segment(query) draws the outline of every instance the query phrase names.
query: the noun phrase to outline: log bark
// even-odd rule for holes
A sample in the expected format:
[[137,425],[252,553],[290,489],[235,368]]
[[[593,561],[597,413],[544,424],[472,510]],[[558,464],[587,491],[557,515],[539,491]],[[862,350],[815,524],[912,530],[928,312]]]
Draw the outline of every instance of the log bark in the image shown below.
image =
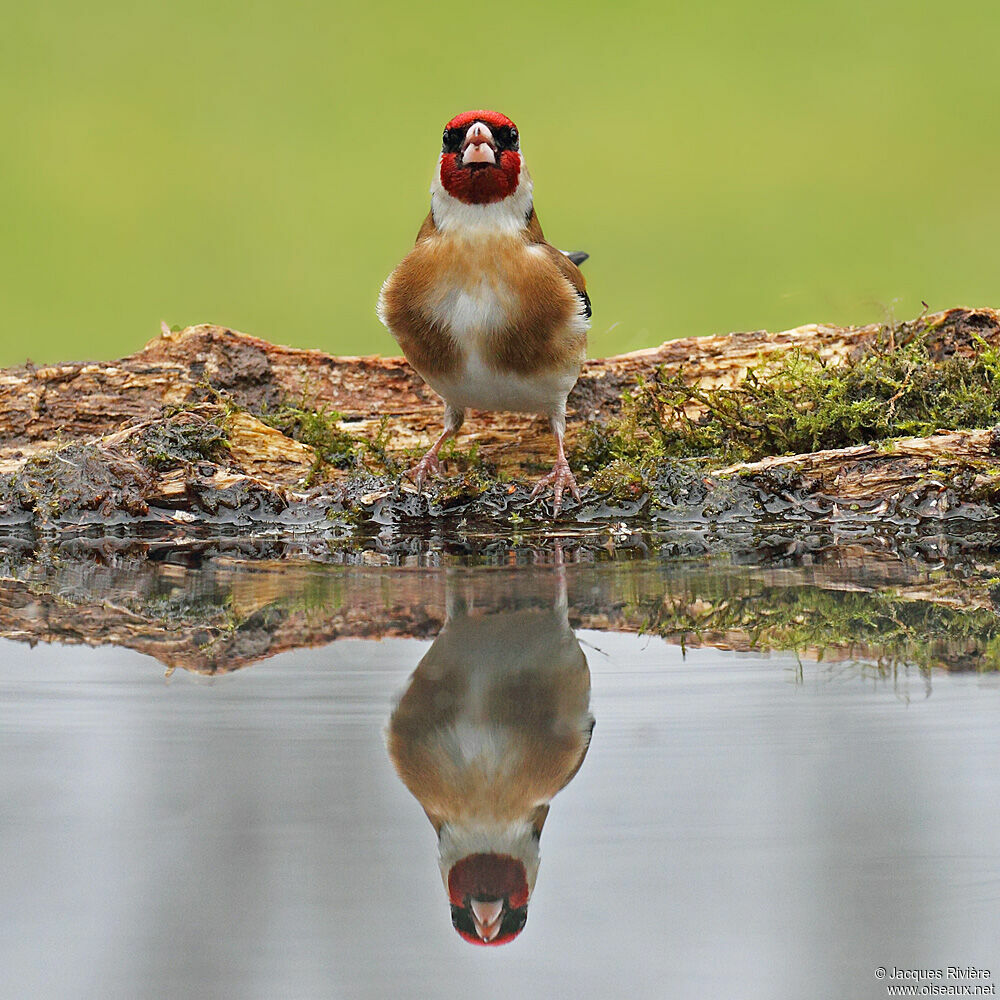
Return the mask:
[[[164,332],[138,353],[117,361],[25,366],[0,373],[0,520],[46,524],[102,522],[113,516],[186,524],[224,515],[231,524],[281,518],[312,503],[321,518],[330,512],[330,483],[319,493],[306,485],[317,458],[314,449],[270,427],[259,418],[290,403],[312,410],[338,412],[340,428],[358,439],[383,438],[388,457],[403,460],[431,442],[441,425],[442,404],[401,358],[341,357],[276,345],[220,327],[205,325]],[[762,482],[793,471],[798,480],[788,510],[810,495],[802,510],[813,516],[837,516],[845,506],[877,518],[903,505],[907,515],[943,516],[993,483],[997,440],[986,428],[889,444],[770,459],[711,476],[710,489],[729,479]],[[586,422],[615,415],[624,390],[662,367],[706,386],[734,385],[762,358],[798,347],[834,362],[864,350],[876,338],[929,335],[932,351],[942,355],[971,353],[977,339],[1000,345],[1000,314],[990,309],[953,309],[892,328],[810,325],[778,333],[761,331],[671,341],[655,348],[588,362],[569,400],[568,444]],[[463,429],[462,446],[472,444],[507,477],[527,482],[553,460],[553,441],[543,420],[514,414],[473,413]],[[149,435],[167,429],[182,434],[199,422],[225,424],[226,451],[173,463],[150,461]],[[388,484],[373,482],[340,495],[338,510],[364,508],[368,515],[393,492]],[[459,490],[425,514],[460,508],[465,515],[480,493]],[[586,515],[629,520],[639,509],[603,501]],[[509,504],[495,488],[491,502],[506,514],[527,504],[527,494],[511,484]],[[962,493],[948,492],[948,477],[958,470],[971,473]],[[333,483],[358,479],[358,469],[326,470]]]
[[[288,348],[217,326],[202,325],[163,333],[136,354],[111,362],[68,363],[36,367],[31,365],[0,371],[0,459],[16,459],[54,442],[100,437],[135,423],[159,418],[165,407],[184,407],[211,399],[214,389],[253,415],[291,401],[312,409],[338,411],[353,434],[373,433],[381,417],[390,417],[390,450],[397,454],[429,443],[441,424],[442,404],[402,358],[335,357],[316,351]],[[764,356],[799,348],[836,363],[887,332],[884,326],[846,327],[812,324],[777,333],[762,331],[673,340],[654,348],[587,362],[569,401],[569,433],[586,420],[615,414],[623,391],[661,366],[707,386],[734,385]],[[552,448],[545,422],[520,415],[479,413],[467,423],[462,439],[501,454],[503,463],[515,468],[550,460]],[[942,354],[968,351],[975,335],[1000,344],[1000,314],[991,309],[953,309],[897,328],[892,335],[906,337],[916,328],[933,329]],[[288,460],[300,467],[307,456],[293,447]],[[264,433],[255,425],[247,424],[245,434]]]

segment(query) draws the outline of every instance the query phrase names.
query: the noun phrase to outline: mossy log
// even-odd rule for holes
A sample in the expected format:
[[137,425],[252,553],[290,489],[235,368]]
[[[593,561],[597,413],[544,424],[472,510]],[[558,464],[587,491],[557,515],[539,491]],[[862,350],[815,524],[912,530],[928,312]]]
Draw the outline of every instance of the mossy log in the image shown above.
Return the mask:
[[[553,460],[553,441],[543,420],[514,414],[471,413],[459,447],[474,445],[494,476],[490,482],[460,477],[418,500],[397,474],[431,440],[441,426],[442,404],[401,358],[341,357],[280,346],[216,326],[202,325],[163,333],[138,353],[117,361],[24,366],[0,372],[0,523],[51,526],[107,523],[109,519],[185,524],[222,519],[228,524],[331,522],[345,527],[454,513],[468,520],[485,510],[489,527],[521,521],[530,501],[525,485]],[[989,428],[983,428],[804,455],[775,457],[702,475],[697,470],[663,485],[658,509],[665,518],[678,491],[707,516],[777,496],[792,518],[836,518],[845,508],[875,518],[894,515],[938,518],[960,507],[980,518],[998,480],[997,438]],[[569,400],[568,446],[586,423],[614,418],[629,387],[663,369],[705,387],[735,385],[762,359],[798,348],[835,364],[861,352],[878,339],[926,336],[930,351],[944,357],[972,353],[976,344],[1000,345],[1000,314],[991,309],[954,309],[893,327],[810,325],[778,333],[760,331],[671,341],[655,348],[588,362]],[[339,469],[273,419],[284,408],[326,419],[328,433],[375,445]],[[626,521],[649,510],[638,487],[623,496],[585,496],[583,505],[567,502],[564,519]],[[733,482],[756,484],[752,503],[732,487]],[[468,472],[468,463],[455,458],[449,471]],[[705,490],[716,499],[704,507]]]
[[[309,409],[339,412],[343,426],[356,436],[374,435],[383,416],[390,419],[389,448],[398,455],[429,444],[441,426],[443,404],[402,358],[336,357],[318,351],[293,349],[213,325],[197,325],[178,331],[165,330],[138,353],[113,362],[83,362],[13,368],[0,372],[0,458],[9,462],[61,442],[101,437],[131,425],[160,418],[165,408],[185,408],[223,395],[251,415],[273,410],[290,401]],[[569,401],[569,439],[584,421],[616,414],[624,391],[662,366],[704,386],[735,385],[762,357],[800,348],[832,362],[845,359],[887,332],[884,326],[840,327],[813,324],[777,333],[759,331],[672,340],[658,347],[587,362]],[[515,471],[551,463],[553,447],[546,422],[521,415],[477,413],[463,428],[462,441],[477,443],[505,468]],[[895,327],[893,336],[908,337],[915,329],[932,330],[943,353],[969,351],[976,335],[1000,343],[1000,314],[990,309],[954,309]],[[263,450],[271,460],[287,464],[285,480],[311,463],[310,455],[247,420],[234,434],[253,453]]]
[[[901,665],[962,670],[999,670],[1000,619],[995,611],[995,563],[942,568],[868,547],[846,546],[809,565],[736,566],[722,561],[699,564],[613,563],[542,570],[529,579],[518,573],[477,588],[474,608],[480,615],[508,609],[512,603],[551,604],[556,572],[565,575],[570,625],[602,632],[638,632],[688,646],[729,650],[791,650],[810,659],[873,661],[889,670]],[[134,555],[111,562],[91,556],[23,562],[14,577],[0,566],[0,636],[18,641],[123,646],[150,656],[166,666],[204,674],[228,673],[292,649],[321,646],[343,638],[433,638],[445,623],[450,588],[463,589],[462,578],[433,571],[372,573],[368,568],[212,557],[191,568]]]

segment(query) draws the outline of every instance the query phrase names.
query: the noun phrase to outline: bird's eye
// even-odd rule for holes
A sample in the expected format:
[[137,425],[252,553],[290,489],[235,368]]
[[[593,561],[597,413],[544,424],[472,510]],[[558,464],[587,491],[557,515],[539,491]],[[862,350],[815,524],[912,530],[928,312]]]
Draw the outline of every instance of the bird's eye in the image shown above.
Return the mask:
[[443,143],[443,150],[447,152],[456,152],[460,150],[465,133],[465,129],[457,128],[444,129],[442,141]]
[[518,132],[516,128],[511,128],[510,133],[510,140],[512,145],[516,148],[518,144],[519,138]]

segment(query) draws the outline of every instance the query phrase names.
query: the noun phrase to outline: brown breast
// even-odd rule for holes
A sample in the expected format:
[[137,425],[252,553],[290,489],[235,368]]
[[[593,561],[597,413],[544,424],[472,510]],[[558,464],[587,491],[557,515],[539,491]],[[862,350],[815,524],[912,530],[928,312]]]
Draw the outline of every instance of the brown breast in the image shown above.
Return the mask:
[[576,266],[557,250],[537,237],[530,227],[521,234],[468,237],[440,232],[426,222],[415,246],[387,280],[381,299],[380,314],[415,369],[432,377],[454,372],[472,343],[485,362],[496,371],[525,375],[561,370],[582,362],[585,354],[585,325],[581,319],[583,278]]

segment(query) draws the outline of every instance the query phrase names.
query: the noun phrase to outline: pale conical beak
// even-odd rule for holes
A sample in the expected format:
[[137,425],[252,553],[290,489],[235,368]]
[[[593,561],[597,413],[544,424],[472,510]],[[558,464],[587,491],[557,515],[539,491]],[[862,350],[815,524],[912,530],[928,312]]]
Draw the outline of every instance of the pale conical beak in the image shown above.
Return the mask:
[[469,129],[463,142],[462,163],[466,165],[473,163],[479,163],[496,164],[496,146],[490,129],[484,124],[476,121]]
[[472,900],[471,905],[476,932],[483,941],[488,942],[494,939],[499,932],[503,913],[503,900],[491,901]]

